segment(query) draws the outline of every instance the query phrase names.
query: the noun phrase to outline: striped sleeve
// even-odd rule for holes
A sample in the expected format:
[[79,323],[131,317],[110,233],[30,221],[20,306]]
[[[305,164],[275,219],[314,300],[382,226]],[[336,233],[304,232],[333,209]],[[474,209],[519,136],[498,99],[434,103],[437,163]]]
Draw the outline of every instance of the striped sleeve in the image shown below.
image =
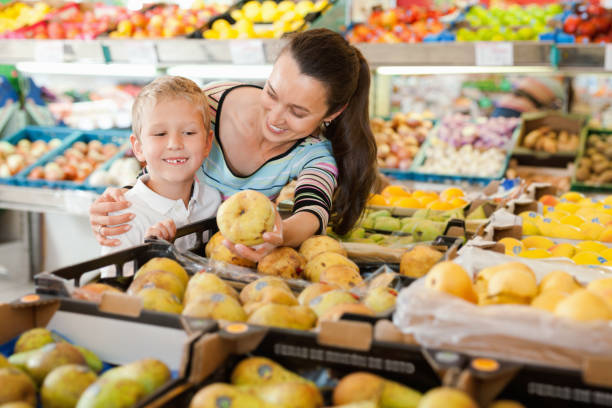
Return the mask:
[[294,213],[303,212],[310,212],[319,218],[320,226],[317,234],[324,234],[328,224],[331,211],[333,194],[337,184],[338,171],[333,157],[323,156],[312,161],[302,170],[298,176],[294,199]]

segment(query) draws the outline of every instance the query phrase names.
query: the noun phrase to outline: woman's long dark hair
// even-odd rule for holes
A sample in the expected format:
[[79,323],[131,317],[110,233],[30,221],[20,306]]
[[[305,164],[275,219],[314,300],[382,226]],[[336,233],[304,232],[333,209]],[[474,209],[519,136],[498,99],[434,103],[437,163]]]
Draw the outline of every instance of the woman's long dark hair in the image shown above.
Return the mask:
[[361,216],[376,178],[376,146],[369,122],[369,102],[370,74],[369,65],[359,50],[347,42],[339,33],[326,29],[315,29],[295,34],[280,54],[288,51],[299,66],[301,73],[310,76],[326,85],[328,110],[326,115],[332,114],[347,106],[342,113],[325,128],[324,136],[331,141],[333,152],[339,170],[338,185],[334,193],[331,220],[333,230],[339,234],[345,234],[350,230]]

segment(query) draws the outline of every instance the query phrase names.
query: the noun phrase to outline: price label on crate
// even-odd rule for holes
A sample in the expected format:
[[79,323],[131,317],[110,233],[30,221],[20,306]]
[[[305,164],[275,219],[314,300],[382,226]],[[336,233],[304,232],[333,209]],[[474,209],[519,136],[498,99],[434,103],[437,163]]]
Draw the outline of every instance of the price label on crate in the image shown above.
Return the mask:
[[260,65],[265,63],[266,61],[263,43],[261,40],[252,40],[238,41],[234,40],[229,42],[232,61],[235,64],[243,64]]
[[513,54],[513,44],[510,42],[475,42],[475,65],[480,66],[510,66],[514,65]]
[[64,62],[64,45],[63,41],[59,40],[46,40],[44,41],[36,41],[34,48],[34,60],[38,62]]
[[606,44],[605,46],[605,50],[604,69],[607,71],[612,71],[612,44]]

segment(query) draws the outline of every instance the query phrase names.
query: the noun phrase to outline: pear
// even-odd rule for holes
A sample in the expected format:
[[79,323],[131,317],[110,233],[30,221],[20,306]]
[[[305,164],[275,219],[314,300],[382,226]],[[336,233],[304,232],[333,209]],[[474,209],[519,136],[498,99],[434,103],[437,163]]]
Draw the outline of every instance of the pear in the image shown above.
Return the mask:
[[473,303],[477,303],[477,296],[474,290],[471,279],[465,270],[459,265],[450,261],[445,261],[435,264],[425,277],[425,286],[436,291],[443,292],[462,298],[467,301]]
[[56,342],[52,334],[48,329],[44,328],[35,328],[27,331],[21,334],[16,343],[14,349],[14,353],[19,353],[40,348],[47,344]]
[[237,300],[230,296],[220,293],[213,293],[205,292],[194,298],[187,303],[182,313],[184,315],[193,317],[214,319],[218,320],[241,321],[246,321],[247,315],[245,311]]
[[141,266],[134,276],[134,280],[152,270],[160,270],[172,273],[182,284],[184,288],[188,284],[189,276],[183,267],[176,261],[172,259],[164,257],[155,257],[146,262],[143,266]]
[[238,388],[231,385],[220,383],[214,383],[198,391],[194,396],[189,406],[191,408],[217,408],[221,407],[226,408],[272,408],[274,406],[247,392],[242,391]]
[[360,402],[356,402],[345,404],[339,405],[335,405],[330,408],[380,408],[380,405],[375,401],[358,401]]
[[46,376],[54,369],[63,365],[70,364],[86,365],[85,359],[79,350],[74,346],[68,343],[63,342],[48,344],[29,357],[25,365],[28,372],[37,384],[41,384]]
[[612,278],[601,278],[603,279],[598,279],[590,282],[587,287],[588,290],[601,296],[609,305],[612,309]]
[[445,223],[428,220],[422,220],[413,227],[412,234],[415,242],[432,241],[436,239],[436,237],[443,234],[445,225]]
[[555,315],[572,319],[579,321],[608,320],[612,318],[611,310],[605,300],[598,295],[586,289],[580,289],[575,291],[567,297],[558,303],[554,311]]
[[563,292],[551,290],[546,291],[541,293],[536,297],[535,297],[531,303],[531,307],[537,308],[543,310],[553,313],[558,303],[569,295],[567,292]]
[[466,220],[477,220],[489,218],[486,215],[483,204],[478,207],[467,215]]
[[357,314],[369,316],[374,316],[375,312],[364,304],[358,303],[356,304],[340,304],[335,306],[331,308],[323,315],[318,319],[318,322],[329,320],[334,321],[340,320],[342,316],[346,313]]
[[185,290],[185,287],[179,278],[176,277],[173,273],[160,270],[150,270],[145,273],[135,278],[128,288],[127,293],[131,295],[136,295],[141,290],[145,288],[154,287],[165,290],[171,293],[181,302],[182,302]]
[[538,293],[538,287],[533,272],[522,267],[518,268],[506,267],[493,275],[488,282],[487,295],[482,304],[530,304],[533,299]]
[[26,364],[29,358],[40,351],[40,349],[36,349],[18,353],[12,354],[8,359],[8,361],[11,365],[20,369],[25,372],[27,372]]
[[298,305],[298,301],[292,293],[277,287],[268,286],[258,293],[262,296],[257,301],[251,302],[244,305],[245,312],[249,315],[260,307],[271,303],[292,306]]
[[311,382],[296,374],[286,369],[272,360],[264,357],[250,357],[242,360],[234,369],[231,375],[231,384],[240,386],[244,385],[253,386],[261,386],[270,384],[274,384],[290,382],[304,382],[312,385]]
[[410,388],[403,385],[366,372],[356,372],[343,377],[334,390],[333,395],[333,401],[335,405],[340,405],[365,401],[376,401],[379,408],[407,408],[416,407],[421,397],[420,393]]
[[189,303],[191,298],[196,297],[199,293],[203,293],[207,292],[212,293],[222,293],[230,296],[238,300],[238,295],[234,288],[230,286],[215,274],[206,272],[199,272],[191,278],[188,284],[184,295],[183,302],[185,305]]
[[547,274],[541,281],[539,285],[539,289],[540,293],[551,290],[552,291],[571,293],[576,290],[581,288],[581,286],[572,275],[564,271],[554,271]]
[[81,395],[89,385],[96,381],[97,378],[95,373],[85,366],[69,364],[56,368],[48,374],[43,383],[41,389],[41,397],[43,408],[71,408],[75,407]]
[[212,236],[205,248],[205,253],[208,258],[240,266],[251,268],[255,267],[256,263],[248,259],[239,256],[223,245],[224,237],[218,232]]
[[101,380],[112,381],[123,379],[133,380],[139,383],[146,394],[150,394],[170,380],[171,374],[167,366],[162,362],[158,360],[150,358],[146,358],[128,364],[116,367],[105,372],[100,378]]
[[234,194],[222,203],[219,207],[217,213],[217,224],[222,235],[230,241],[237,244],[242,244],[248,246],[252,246],[264,243],[263,234],[267,232],[272,232],[274,228],[277,214],[274,204],[262,193],[252,190],[244,190]]
[[355,263],[344,256],[333,252],[323,252],[310,259],[306,265],[305,274],[306,278],[313,282],[319,282],[321,272],[327,268],[336,265],[345,265],[351,267],[357,272],[359,272],[359,268]]
[[442,407],[455,408],[478,408],[478,405],[467,394],[462,391],[448,387],[438,387],[428,391],[426,394],[424,394],[417,407],[418,408],[438,408]]
[[437,250],[429,246],[423,245],[418,245],[403,254],[400,261],[400,274],[414,278],[418,278],[425,275],[443,256],[443,254]]
[[131,408],[147,395],[143,386],[138,381],[131,379],[123,378],[121,379],[99,379],[93,383],[82,393],[75,408],[105,408],[109,407],[118,408]]
[[276,407],[291,408],[318,408],[323,406],[323,398],[317,387],[313,383],[301,382],[288,382],[258,386],[245,387],[244,390],[256,396],[262,400]]
[[0,388],[0,404],[22,401],[27,403],[31,406],[35,406],[36,402],[36,387],[31,378],[22,371],[13,367],[6,367],[4,368],[0,368],[0,384],[3,384]]
[[350,293],[346,291],[338,289],[324,293],[316,297],[310,301],[309,306],[316,314],[318,316],[322,316],[330,309],[334,306],[341,304],[345,304],[358,303],[358,300]]
[[334,252],[344,256],[348,256],[346,251],[340,242],[330,237],[323,235],[317,235],[309,238],[302,242],[299,249],[299,253],[305,258],[307,262],[309,261],[317,255],[324,252]]
[[396,291],[390,288],[384,287],[378,287],[368,291],[365,298],[363,302],[365,305],[376,313],[386,313],[392,311],[395,307],[397,295]]
[[382,216],[375,219],[374,225],[374,229],[391,232],[398,231],[401,229],[401,223],[399,219],[394,217],[388,216]]
[[319,283],[313,283],[308,286],[299,294],[298,299],[299,304],[304,305],[309,305],[310,301],[316,297],[322,294],[339,288],[338,286],[327,283],[317,282]]
[[83,347],[76,345],[75,347],[79,350],[85,359],[87,365],[90,369],[96,373],[99,373],[103,368],[103,363],[96,354],[89,350]]
[[532,275],[535,281],[535,276],[529,267],[522,263],[514,261],[482,269],[477,275],[475,285],[476,290],[478,294],[479,304],[486,304],[486,299],[488,295],[488,285],[491,277],[500,271],[506,269],[513,270],[520,269],[527,273]]
[[289,279],[297,279],[301,277],[306,265],[306,259],[295,250],[289,247],[282,247],[275,249],[262,258],[257,265],[257,271],[261,274],[276,276]]
[[261,301],[261,297],[264,296],[259,292],[266,290],[267,287],[271,286],[279,288],[291,293],[291,290],[284,280],[278,277],[272,276],[265,276],[267,277],[260,278],[250,283],[243,288],[240,293],[239,300],[244,304],[252,302],[256,302]]
[[317,320],[317,316],[313,310],[306,306],[291,306],[280,304],[269,303],[261,306],[248,317],[248,323],[252,324],[302,330],[307,330],[315,326]]
[[323,270],[319,276],[319,281],[336,285],[342,289],[349,290],[363,283],[363,279],[358,271],[351,267],[346,265],[333,265]]
[[165,290],[157,288],[144,288],[137,293],[136,296],[142,299],[144,309],[167,313],[178,314],[182,313],[183,306],[173,294]]

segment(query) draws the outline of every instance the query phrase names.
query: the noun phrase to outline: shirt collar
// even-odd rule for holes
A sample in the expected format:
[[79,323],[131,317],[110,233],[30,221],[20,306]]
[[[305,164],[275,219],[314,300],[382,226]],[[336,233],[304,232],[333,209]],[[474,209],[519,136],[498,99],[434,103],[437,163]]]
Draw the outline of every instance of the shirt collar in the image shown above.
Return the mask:
[[[144,174],[137,181],[132,189],[143,201],[147,202],[149,206],[158,212],[164,214],[168,214],[176,204],[178,201],[182,206],[183,204],[182,200],[176,200],[170,199],[159,194],[150,189],[145,183],[148,179],[150,175]],[[199,184],[195,178],[192,187],[192,192],[190,200],[190,204],[194,201],[198,201],[197,199],[199,192]]]

